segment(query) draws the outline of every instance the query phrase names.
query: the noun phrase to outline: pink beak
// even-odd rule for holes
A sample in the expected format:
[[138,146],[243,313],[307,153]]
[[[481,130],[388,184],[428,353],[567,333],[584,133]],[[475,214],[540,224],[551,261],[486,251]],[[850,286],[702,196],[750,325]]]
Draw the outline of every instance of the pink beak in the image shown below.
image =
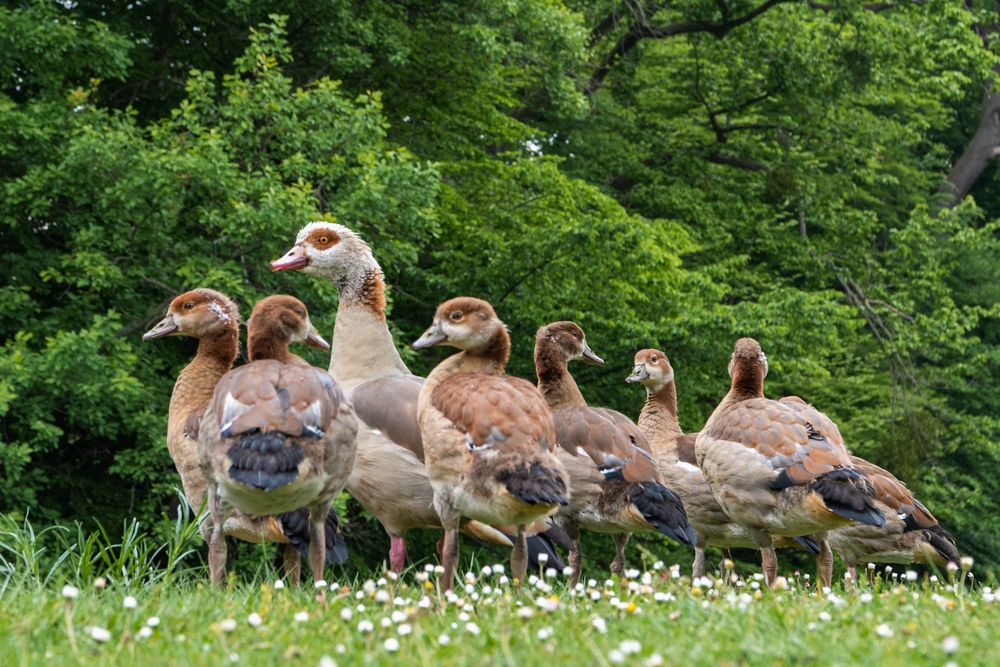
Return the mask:
[[270,265],[273,272],[284,270],[299,270],[305,267],[309,264],[309,259],[305,253],[304,249],[301,245],[297,244],[290,249],[287,253],[278,259],[271,261]]

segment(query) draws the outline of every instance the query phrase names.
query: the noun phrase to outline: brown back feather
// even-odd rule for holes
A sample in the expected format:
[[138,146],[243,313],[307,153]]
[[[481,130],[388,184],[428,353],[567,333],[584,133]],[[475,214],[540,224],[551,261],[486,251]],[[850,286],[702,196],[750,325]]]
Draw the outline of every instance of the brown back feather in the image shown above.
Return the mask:
[[501,450],[537,451],[539,447],[544,450],[552,449],[557,440],[551,413],[544,399],[535,386],[520,378],[476,373],[460,373],[443,380],[431,394],[431,404],[464,432],[475,446],[491,445]]

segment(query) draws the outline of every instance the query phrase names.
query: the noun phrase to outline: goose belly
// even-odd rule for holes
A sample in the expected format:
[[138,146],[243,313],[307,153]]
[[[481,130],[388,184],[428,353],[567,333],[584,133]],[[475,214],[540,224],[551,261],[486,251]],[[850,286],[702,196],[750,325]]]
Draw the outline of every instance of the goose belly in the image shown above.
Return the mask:
[[256,489],[228,479],[223,480],[219,486],[222,499],[228,504],[248,514],[255,515],[275,514],[294,510],[314,503],[323,491],[326,484],[325,476],[315,475],[300,477],[286,485],[267,491]]
[[543,504],[530,505],[519,500],[504,489],[496,489],[496,493],[487,495],[461,484],[452,491],[454,505],[460,515],[486,524],[509,524],[522,525],[532,523],[553,514],[557,507]]

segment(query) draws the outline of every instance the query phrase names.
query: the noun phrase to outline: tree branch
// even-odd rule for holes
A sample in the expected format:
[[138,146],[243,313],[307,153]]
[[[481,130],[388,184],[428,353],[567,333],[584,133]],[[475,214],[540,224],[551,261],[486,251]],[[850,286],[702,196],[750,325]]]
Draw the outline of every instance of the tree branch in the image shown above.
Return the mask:
[[727,5],[721,4],[725,7],[722,20],[716,21],[693,20],[679,22],[661,26],[651,26],[644,18],[633,24],[601,60],[591,75],[586,88],[587,93],[593,93],[602,85],[612,66],[621,56],[632,50],[642,38],[667,38],[683,34],[708,33],[718,38],[722,38],[734,29],[750,22],[774,7],[795,0],[766,0],[761,4],[736,18],[728,18],[729,11]]

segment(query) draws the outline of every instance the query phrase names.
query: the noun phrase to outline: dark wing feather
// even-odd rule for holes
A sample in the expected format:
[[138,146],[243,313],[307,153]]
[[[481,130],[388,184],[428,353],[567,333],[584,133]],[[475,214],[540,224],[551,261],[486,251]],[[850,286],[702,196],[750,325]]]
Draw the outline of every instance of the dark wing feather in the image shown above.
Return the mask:
[[903,516],[909,530],[921,528],[931,528],[938,525],[937,519],[916,499],[903,482],[898,479],[888,471],[859,457],[851,456],[852,461],[856,469],[865,474],[872,483],[874,487],[876,498],[898,514]]
[[395,443],[411,451],[423,462],[424,458],[421,433],[417,416],[417,406],[420,389],[424,379],[413,375],[392,376],[371,380],[360,385],[352,391],[351,398],[358,417],[370,428],[379,430]]

